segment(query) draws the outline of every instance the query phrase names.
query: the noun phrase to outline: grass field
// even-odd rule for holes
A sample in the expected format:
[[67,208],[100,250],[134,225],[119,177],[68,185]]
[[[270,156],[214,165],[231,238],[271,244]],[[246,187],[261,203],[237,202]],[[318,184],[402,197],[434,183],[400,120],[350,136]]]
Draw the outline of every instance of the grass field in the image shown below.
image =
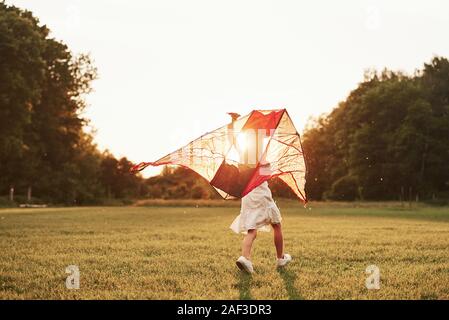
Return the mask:
[[[0,209],[0,299],[215,299],[449,299],[449,208],[416,207],[411,209],[387,205],[353,205],[311,204],[309,209],[290,203],[281,203],[286,251],[292,254],[294,261],[285,270],[276,270],[271,233],[258,233],[253,254],[256,274],[249,276],[241,273],[233,263],[240,253],[240,236],[232,233],[228,227],[237,213],[238,207],[100,207],[32,209]],[[373,264],[381,268],[380,290],[369,290],[365,288],[366,267]],[[80,290],[70,290],[65,287],[67,265],[78,265],[80,270]]]

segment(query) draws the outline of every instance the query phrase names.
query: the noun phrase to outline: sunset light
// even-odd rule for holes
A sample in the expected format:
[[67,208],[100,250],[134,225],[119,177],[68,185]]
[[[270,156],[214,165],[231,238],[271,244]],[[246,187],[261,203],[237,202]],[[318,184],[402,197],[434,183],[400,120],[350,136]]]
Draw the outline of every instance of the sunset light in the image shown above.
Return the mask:
[[[0,0],[0,301],[4,315],[21,313],[85,316],[98,307],[98,317],[122,316],[130,318],[141,306],[143,317],[169,319],[290,319],[332,310],[334,303],[341,314],[359,315],[350,300],[363,300],[363,310],[386,314],[371,300],[388,300],[391,308],[401,300],[396,315],[416,314],[414,306],[435,310],[441,300],[449,300],[449,46],[449,0],[317,0],[313,1],[275,0]],[[415,300],[433,300],[430,305]]]

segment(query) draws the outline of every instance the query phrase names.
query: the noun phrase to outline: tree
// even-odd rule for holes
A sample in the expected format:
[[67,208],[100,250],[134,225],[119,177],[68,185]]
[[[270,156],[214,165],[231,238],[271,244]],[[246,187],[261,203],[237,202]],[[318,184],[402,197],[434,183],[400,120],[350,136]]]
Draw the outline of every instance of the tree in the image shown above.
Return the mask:
[[206,180],[191,170],[181,167],[177,167],[165,166],[160,175],[149,178],[146,181],[146,185],[148,189],[148,197],[155,199],[161,198],[164,199],[175,199],[179,198],[190,199],[200,199],[220,198],[216,191],[212,188]]
[[105,189],[104,191],[108,198],[122,198],[137,197],[145,195],[146,188],[143,187],[143,179],[138,175],[131,174],[130,170],[133,165],[125,156],[118,161],[113,155],[106,151],[103,155],[103,158],[100,165],[100,178],[101,184]]
[[449,160],[449,89],[449,60],[442,58],[434,58],[430,64],[425,64],[424,69],[412,76],[385,70],[381,73],[373,72],[367,74],[364,81],[342,102],[333,111],[310,124],[303,136],[308,171],[306,189],[311,199],[322,199],[324,195],[332,198],[343,199],[359,198],[375,200],[397,199],[402,190],[412,190],[414,196],[425,198],[447,194],[449,187],[449,170],[447,164]]
[[48,34],[48,30],[44,27],[37,27],[37,21],[29,12],[20,10],[14,7],[8,7],[5,3],[0,3],[0,174],[0,188],[3,192],[10,186],[18,184],[32,172],[32,168],[36,165],[35,161],[25,161],[32,152],[31,146],[25,139],[27,129],[31,122],[31,113],[33,109],[40,101],[42,94],[41,82],[44,82],[46,64],[42,56],[45,44],[45,38]]
[[[83,130],[89,121],[81,116],[86,107],[85,96],[91,89],[91,84],[98,72],[87,55],[74,56],[66,45],[49,37],[49,28],[40,25],[38,20],[31,13],[0,2],[0,193],[6,194],[10,186],[14,186],[17,191],[22,192],[32,186],[34,195],[51,202],[74,204],[95,203],[104,196],[113,193],[113,197],[127,197],[140,195],[143,178],[129,174],[131,163],[125,158],[117,160],[110,154],[101,154],[94,143],[92,136]],[[108,167],[112,161],[113,168]]]

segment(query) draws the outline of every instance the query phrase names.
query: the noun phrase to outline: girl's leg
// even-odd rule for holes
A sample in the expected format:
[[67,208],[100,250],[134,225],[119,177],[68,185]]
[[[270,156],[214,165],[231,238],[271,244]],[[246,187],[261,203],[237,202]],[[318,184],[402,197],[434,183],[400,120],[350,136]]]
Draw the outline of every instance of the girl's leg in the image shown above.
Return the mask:
[[250,259],[252,245],[257,235],[257,230],[253,229],[250,230],[249,229],[243,240],[242,245],[242,256],[243,256],[248,259]]
[[283,250],[283,236],[280,222],[279,224],[272,224],[273,229],[274,233],[274,243],[276,248],[277,258],[279,259],[283,258],[284,253]]

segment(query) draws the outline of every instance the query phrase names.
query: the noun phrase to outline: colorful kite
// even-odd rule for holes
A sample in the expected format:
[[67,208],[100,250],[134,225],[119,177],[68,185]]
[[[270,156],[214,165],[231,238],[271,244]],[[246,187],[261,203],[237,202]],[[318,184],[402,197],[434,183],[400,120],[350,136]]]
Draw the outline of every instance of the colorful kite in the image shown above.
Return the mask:
[[306,167],[303,151],[299,135],[286,109],[278,110],[255,110],[243,117],[235,113],[229,113],[232,118],[232,122],[200,137],[181,148],[154,162],[143,162],[134,166],[132,172],[140,171],[149,166],[170,165],[178,165],[191,169],[207,180],[218,192],[225,199],[243,197],[262,183],[274,177],[278,177],[290,187],[300,200],[306,203],[307,199],[304,191]]

